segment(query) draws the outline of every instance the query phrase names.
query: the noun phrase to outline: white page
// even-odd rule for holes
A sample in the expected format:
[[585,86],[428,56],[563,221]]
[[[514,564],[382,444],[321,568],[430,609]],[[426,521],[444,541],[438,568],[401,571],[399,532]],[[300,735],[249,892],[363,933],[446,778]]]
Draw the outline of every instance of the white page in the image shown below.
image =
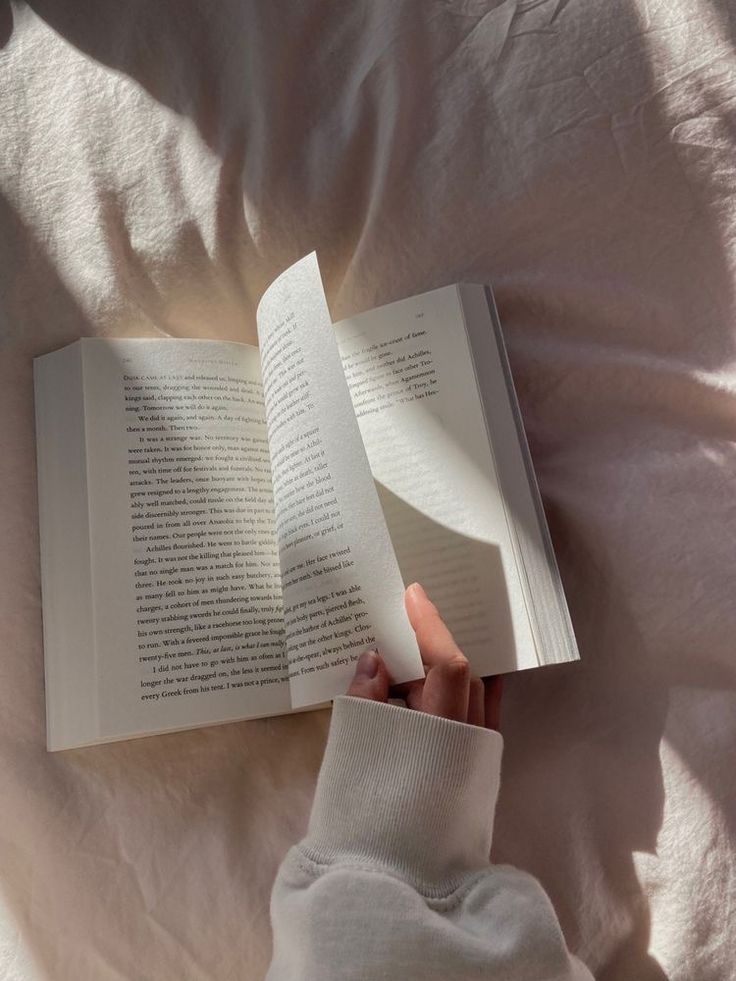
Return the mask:
[[424,584],[478,674],[498,673],[540,664],[514,552],[510,526],[486,426],[457,290],[454,286],[398,302],[343,321],[336,326],[336,333],[363,440],[380,494],[401,569],[407,581],[415,579]]
[[34,360],[41,566],[43,614],[47,749],[55,750],[92,741],[97,737],[98,729],[88,504],[81,341]]
[[290,710],[283,640],[283,620],[258,349],[230,343],[163,340],[83,341],[85,399],[100,738],[179,728]]
[[356,421],[322,287],[316,256],[312,254],[288,269],[269,287],[258,308],[258,324],[282,577],[292,703],[296,708],[344,693],[354,672],[354,661],[366,648],[379,648],[396,683],[424,676],[418,649],[403,606],[403,585]]

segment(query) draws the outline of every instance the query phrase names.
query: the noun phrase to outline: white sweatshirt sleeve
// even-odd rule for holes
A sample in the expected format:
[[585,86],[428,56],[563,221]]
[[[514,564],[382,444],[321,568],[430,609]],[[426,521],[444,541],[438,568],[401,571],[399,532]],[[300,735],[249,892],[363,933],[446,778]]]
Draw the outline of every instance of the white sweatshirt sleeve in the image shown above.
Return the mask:
[[569,953],[549,899],[535,878],[510,867],[488,864],[503,742],[498,733],[393,706],[348,696],[335,699],[331,727],[306,839],[290,850],[279,871],[270,903],[275,947],[267,981],[373,981],[378,979],[435,981],[593,981],[587,969]]

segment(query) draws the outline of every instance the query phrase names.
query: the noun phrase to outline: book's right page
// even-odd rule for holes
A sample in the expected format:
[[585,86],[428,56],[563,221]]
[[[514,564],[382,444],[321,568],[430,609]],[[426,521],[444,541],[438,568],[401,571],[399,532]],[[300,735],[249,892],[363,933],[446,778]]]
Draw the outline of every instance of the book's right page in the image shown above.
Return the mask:
[[338,342],[359,425],[404,580],[422,582],[478,674],[488,675],[573,659],[578,656],[523,436],[516,424],[514,394],[505,368],[502,342],[494,333],[491,309],[482,288],[450,286],[373,310],[336,324]]

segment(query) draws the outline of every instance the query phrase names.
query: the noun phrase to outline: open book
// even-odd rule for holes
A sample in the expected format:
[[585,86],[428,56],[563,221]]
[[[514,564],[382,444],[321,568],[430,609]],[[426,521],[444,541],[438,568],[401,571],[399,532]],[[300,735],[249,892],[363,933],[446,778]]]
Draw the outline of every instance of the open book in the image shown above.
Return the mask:
[[396,683],[423,676],[421,659],[403,608],[403,584],[419,579],[433,599],[478,674],[487,675],[577,658],[577,651],[519,416],[491,293],[481,286],[450,286],[331,324],[314,254],[287,270],[265,293],[258,310],[259,347],[214,341],[84,339],[35,361],[35,375],[48,749],[56,749],[290,711],[321,704],[346,690],[359,654],[369,648],[379,648]]

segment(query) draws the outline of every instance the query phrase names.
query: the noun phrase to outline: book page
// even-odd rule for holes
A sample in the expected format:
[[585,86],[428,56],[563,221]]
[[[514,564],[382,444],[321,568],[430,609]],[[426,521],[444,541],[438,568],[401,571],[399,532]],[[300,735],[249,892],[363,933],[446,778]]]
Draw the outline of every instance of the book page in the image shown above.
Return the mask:
[[447,287],[362,314],[336,325],[336,334],[360,429],[405,582],[419,580],[435,602],[477,674],[486,675],[539,664],[514,550],[507,512],[496,471],[456,287]]
[[85,404],[100,732],[101,737],[191,726],[289,710],[282,604],[258,350],[242,344],[167,340],[83,341]]
[[325,300],[316,259],[313,253],[287,270],[265,293],[257,312],[282,582],[290,685],[293,706],[312,704],[345,692],[354,671],[354,662],[364,650],[378,647],[396,683],[424,676],[415,638],[403,606],[403,584],[361,440]]
[[81,341],[60,350],[34,359],[34,372],[43,620],[47,749],[55,750],[92,741],[97,737],[95,661],[90,551]]

